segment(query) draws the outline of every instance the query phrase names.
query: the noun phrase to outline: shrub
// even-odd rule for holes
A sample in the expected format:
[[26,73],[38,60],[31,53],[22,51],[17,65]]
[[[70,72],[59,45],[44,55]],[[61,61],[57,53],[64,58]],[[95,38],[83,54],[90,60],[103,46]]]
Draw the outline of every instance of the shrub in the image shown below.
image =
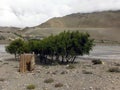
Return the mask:
[[66,71],[62,71],[61,74],[68,74],[68,72]]
[[27,86],[27,90],[28,89],[30,90],[35,89],[35,85],[31,84]]
[[93,60],[92,61],[92,62],[94,65],[99,64],[103,64],[103,62],[99,59],[95,60],[97,59]]
[[4,78],[0,78],[0,81],[3,82],[6,80]]
[[110,72],[120,73],[120,68],[117,67],[113,67],[108,70]]
[[83,70],[83,72],[82,70],[83,74],[94,74],[90,71]]
[[67,69],[75,69],[75,66],[73,64],[69,64],[66,68]]
[[54,79],[50,78],[45,80],[44,79],[44,83],[53,83],[54,81]]
[[4,36],[0,36],[0,40],[5,40],[5,37]]
[[120,66],[120,63],[115,63],[115,66]]
[[6,65],[8,64],[10,64],[6,62],[2,64]]
[[63,84],[62,83],[59,83],[55,84],[55,86],[56,88],[61,87],[63,87]]

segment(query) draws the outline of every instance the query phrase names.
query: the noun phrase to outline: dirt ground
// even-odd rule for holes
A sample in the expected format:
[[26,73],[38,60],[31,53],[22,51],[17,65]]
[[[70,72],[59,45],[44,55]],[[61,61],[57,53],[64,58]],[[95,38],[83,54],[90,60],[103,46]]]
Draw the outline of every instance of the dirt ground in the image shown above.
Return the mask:
[[[34,85],[35,87],[35,89],[33,90],[120,90],[120,73],[118,73],[108,72],[109,69],[113,67],[120,67],[120,60],[101,60],[105,63],[104,64],[92,65],[94,64],[90,61],[92,60],[85,60],[78,58],[77,63],[71,66],[75,66],[71,69],[68,69],[69,65],[61,65],[45,66],[37,64],[36,65],[35,69],[33,72],[29,72],[23,73],[18,72],[19,68],[19,61],[16,61],[14,60],[12,55],[6,54],[5,54],[0,61],[0,90],[30,90],[26,88],[29,85]],[[50,80],[48,79],[52,79],[52,81],[47,83],[45,80]],[[57,86],[58,84],[58,88]]]

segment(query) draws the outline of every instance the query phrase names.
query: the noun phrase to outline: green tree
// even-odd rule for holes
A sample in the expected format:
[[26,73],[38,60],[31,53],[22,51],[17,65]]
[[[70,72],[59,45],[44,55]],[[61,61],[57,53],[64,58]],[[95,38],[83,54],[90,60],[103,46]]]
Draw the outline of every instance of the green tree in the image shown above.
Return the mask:
[[6,45],[6,50],[8,53],[13,54],[15,55],[15,59],[17,59],[17,55],[19,55],[26,52],[29,52],[28,44],[22,40],[21,39],[17,39],[13,41],[7,46]]
[[42,40],[34,40],[24,41],[19,39],[12,42],[6,47],[6,51],[10,53],[15,55],[15,59],[17,54],[18,54],[18,55],[22,53],[31,52],[31,53],[34,52],[35,54],[39,54],[40,61],[46,63],[48,61],[55,61],[64,63],[65,62],[74,62],[77,56],[87,54],[89,54],[90,50],[92,50],[92,48],[94,45],[94,40],[89,37],[91,36],[87,33],[81,33],[78,31],[71,31],[73,32],[68,31],[64,31],[59,34],[54,36],[55,35],[48,36],[50,37],[45,38]]
[[[80,55],[89,54],[90,50],[92,50],[92,47],[95,45],[93,44],[94,40],[92,39],[90,39],[90,35],[87,33],[81,33],[77,31],[72,32],[68,31],[65,31],[55,36],[52,35],[44,39],[39,43],[41,43],[39,48],[41,57],[45,57],[45,61],[47,58],[47,57],[51,57],[52,62],[54,60],[64,63],[63,62],[67,61],[65,62],[74,62],[77,56]],[[54,59],[55,58],[57,59]]]

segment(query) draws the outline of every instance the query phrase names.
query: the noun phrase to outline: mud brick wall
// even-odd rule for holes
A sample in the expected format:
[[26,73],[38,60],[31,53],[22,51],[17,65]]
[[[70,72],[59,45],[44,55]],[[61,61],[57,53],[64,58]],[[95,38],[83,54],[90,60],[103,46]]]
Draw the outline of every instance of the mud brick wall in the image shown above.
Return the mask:
[[34,70],[35,66],[35,55],[33,54],[21,54],[20,57],[20,67],[19,65],[20,72],[25,73],[23,72],[30,71]]

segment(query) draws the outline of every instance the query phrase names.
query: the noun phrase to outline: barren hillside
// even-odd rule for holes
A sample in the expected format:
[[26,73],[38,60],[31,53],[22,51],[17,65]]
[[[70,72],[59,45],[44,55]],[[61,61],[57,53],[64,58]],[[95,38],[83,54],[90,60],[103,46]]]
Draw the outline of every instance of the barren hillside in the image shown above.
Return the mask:
[[38,26],[34,27],[27,27],[23,29],[11,27],[0,27],[0,43],[1,43],[7,40],[8,41],[10,41],[17,38],[24,37],[24,36],[26,37],[39,38],[48,36],[52,34],[58,34],[63,31],[66,30],[74,31],[77,30],[81,32],[86,32],[90,33],[91,37],[98,41],[105,42],[115,42],[120,43],[120,11],[105,11],[103,12],[85,13],[84,14],[78,13],[69,15],[62,17],[55,18],[51,19],[44,23]]
[[42,24],[37,27],[46,28],[52,28],[50,27],[54,28],[52,27],[57,28],[55,27],[60,28],[72,28],[87,27],[94,27],[101,28],[105,27],[103,28],[108,27],[120,27],[120,11],[104,11],[102,12],[85,13],[77,13],[69,15],[63,17],[53,18]]

